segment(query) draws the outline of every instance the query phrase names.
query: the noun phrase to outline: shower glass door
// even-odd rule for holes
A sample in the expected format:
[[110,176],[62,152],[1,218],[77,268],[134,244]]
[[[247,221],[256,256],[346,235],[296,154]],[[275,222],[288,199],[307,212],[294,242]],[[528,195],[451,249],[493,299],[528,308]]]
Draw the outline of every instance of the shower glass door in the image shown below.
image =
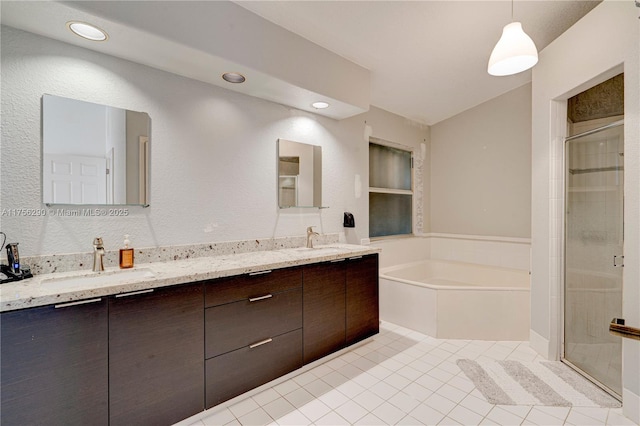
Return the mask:
[[621,395],[621,338],[611,335],[608,331],[609,322],[615,317],[622,317],[623,229],[623,124],[615,124],[567,138],[565,144],[565,281],[564,308],[564,361],[617,395]]

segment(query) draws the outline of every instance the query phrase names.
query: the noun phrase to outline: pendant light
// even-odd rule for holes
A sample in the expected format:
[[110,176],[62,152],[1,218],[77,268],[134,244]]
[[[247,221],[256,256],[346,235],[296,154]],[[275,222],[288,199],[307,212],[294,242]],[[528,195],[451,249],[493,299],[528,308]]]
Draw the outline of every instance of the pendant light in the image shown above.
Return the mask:
[[533,67],[538,61],[538,53],[534,42],[524,31],[520,22],[513,22],[513,0],[512,0],[511,15],[512,22],[506,25],[503,29],[502,36],[494,48],[491,54],[488,65],[488,73],[495,76],[503,76],[515,74],[526,70]]

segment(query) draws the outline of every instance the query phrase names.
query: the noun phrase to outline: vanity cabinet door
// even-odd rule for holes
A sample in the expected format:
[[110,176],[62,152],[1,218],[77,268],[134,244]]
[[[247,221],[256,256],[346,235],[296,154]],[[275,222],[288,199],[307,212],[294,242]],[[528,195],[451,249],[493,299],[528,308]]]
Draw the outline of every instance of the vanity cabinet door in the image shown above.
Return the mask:
[[286,374],[302,366],[302,329],[297,329],[284,334],[255,343],[207,360],[206,365],[206,408],[209,408]]
[[110,394],[110,425],[169,425],[204,410],[204,297],[202,283],[181,286],[127,293],[109,298],[109,372]]
[[1,373],[1,388],[0,424],[5,425],[108,425],[108,360],[107,356],[108,330],[107,301],[99,298],[85,301],[67,303],[2,313],[0,319]]
[[302,268],[287,268],[278,270],[267,271],[210,281],[205,286],[205,332],[206,408],[211,407],[292,371],[302,366]]
[[302,327],[302,270],[298,268],[287,268],[279,270],[266,271],[209,281],[205,286],[205,351],[207,359],[247,346],[266,338],[271,338]]
[[352,344],[378,333],[379,329],[379,289],[378,254],[348,259],[346,274],[346,339],[347,345]]
[[305,364],[309,363],[344,347],[345,341],[345,271],[346,261],[342,259],[341,261],[306,266],[303,271],[303,358]]
[[205,351],[207,359],[216,356],[247,346],[267,338],[271,338],[302,327],[302,291],[301,288],[255,298],[205,309]]
[[262,271],[241,275],[213,280],[205,286],[205,307],[217,306],[229,303],[246,300],[270,294],[274,294],[301,287],[302,273],[300,268],[293,267],[289,268]]

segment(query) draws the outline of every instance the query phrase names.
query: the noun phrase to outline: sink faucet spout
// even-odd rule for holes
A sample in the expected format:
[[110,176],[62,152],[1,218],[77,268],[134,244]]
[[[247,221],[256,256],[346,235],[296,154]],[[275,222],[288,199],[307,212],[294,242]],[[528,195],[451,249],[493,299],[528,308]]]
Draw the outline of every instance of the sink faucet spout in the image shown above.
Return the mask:
[[93,242],[94,253],[93,260],[93,269],[92,267],[93,272],[99,272],[104,270],[103,258],[105,254],[105,250],[103,244],[102,237],[96,237]]
[[310,225],[307,229],[307,234],[306,247],[309,248],[313,248],[313,237],[320,235],[317,232],[313,231],[313,227],[311,226]]

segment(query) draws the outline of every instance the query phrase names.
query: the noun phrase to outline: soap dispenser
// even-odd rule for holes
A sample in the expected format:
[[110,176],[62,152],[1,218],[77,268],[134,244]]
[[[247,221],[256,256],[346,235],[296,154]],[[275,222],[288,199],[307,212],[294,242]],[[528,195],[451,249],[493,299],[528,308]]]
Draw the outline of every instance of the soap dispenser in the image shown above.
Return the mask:
[[121,269],[133,268],[134,264],[134,249],[129,247],[130,242],[128,233],[127,235],[126,233],[124,241],[124,247],[120,249],[119,254],[119,265]]

